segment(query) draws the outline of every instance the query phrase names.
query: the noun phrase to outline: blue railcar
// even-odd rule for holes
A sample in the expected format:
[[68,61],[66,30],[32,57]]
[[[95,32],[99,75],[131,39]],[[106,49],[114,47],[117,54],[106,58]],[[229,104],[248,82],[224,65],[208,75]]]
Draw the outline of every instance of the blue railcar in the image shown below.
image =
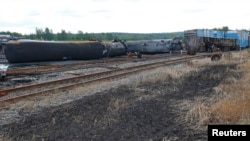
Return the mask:
[[225,32],[221,31],[214,31],[214,37],[219,38],[225,38]]
[[197,36],[200,37],[214,37],[214,35],[213,30],[207,29],[197,29],[196,32]]
[[241,48],[248,47],[248,40],[237,40],[237,43]]
[[220,48],[222,51],[235,50],[237,49],[237,40],[233,38],[227,38],[225,37],[225,33],[221,31],[217,31],[215,32],[212,30],[194,29],[196,30],[188,30],[184,31],[185,44],[185,48],[188,50],[193,50],[201,52],[206,51],[213,51],[213,48],[216,47]]
[[249,33],[248,31],[238,30],[236,31],[228,31],[225,33],[225,37],[228,38],[236,39],[237,40],[237,44],[240,45],[238,46],[242,48],[250,46],[248,44],[248,39]]
[[230,38],[237,39],[238,37],[237,31],[227,31],[225,34],[226,39],[227,38]]

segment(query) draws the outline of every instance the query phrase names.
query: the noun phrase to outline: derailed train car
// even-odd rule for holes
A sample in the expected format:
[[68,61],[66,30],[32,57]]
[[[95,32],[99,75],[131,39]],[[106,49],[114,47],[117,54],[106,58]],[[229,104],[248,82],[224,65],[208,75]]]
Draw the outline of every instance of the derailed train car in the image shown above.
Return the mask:
[[232,38],[226,38],[221,36],[217,37],[214,36],[214,32],[213,30],[203,29],[197,29],[193,30],[188,30],[184,31],[185,45],[186,50],[191,50],[199,52],[212,52],[215,48],[219,48],[222,51],[236,50],[240,48],[239,47],[237,43],[237,40]]
[[46,61],[72,60],[82,60],[95,59],[102,58],[103,56],[103,51],[105,47],[102,43],[95,41],[47,41],[27,40],[19,40],[15,41],[11,41],[7,42],[4,48],[4,52],[7,60],[10,63],[33,62]]
[[29,40],[24,39],[18,40],[13,40],[6,43],[4,47],[5,56],[9,63],[14,63],[35,62],[55,61],[68,60],[84,60],[97,59],[105,57],[111,57],[125,55],[130,52],[135,52],[139,54],[144,53],[152,54],[159,53],[167,53],[171,51],[176,51],[182,49],[182,45],[179,37],[172,39],[147,40],[138,41],[134,41],[124,42],[120,40],[114,40],[110,42],[103,42],[94,40],[88,41],[51,41]]
[[4,50],[3,49],[3,45],[7,42],[13,38],[9,35],[0,35],[0,59],[5,59]]
[[115,40],[117,39],[114,40],[110,42],[105,42],[101,43],[104,44],[105,48],[105,50],[103,52],[103,57],[112,57],[117,56],[126,55],[127,51],[127,47],[125,43],[123,41],[119,40]]
[[130,41],[126,42],[127,47],[127,51],[130,52],[138,52],[146,54],[163,53],[168,53],[172,51],[172,52],[176,51],[180,51],[182,48],[182,43],[180,38],[176,37],[177,38],[170,39],[166,39],[150,40],[132,41]]

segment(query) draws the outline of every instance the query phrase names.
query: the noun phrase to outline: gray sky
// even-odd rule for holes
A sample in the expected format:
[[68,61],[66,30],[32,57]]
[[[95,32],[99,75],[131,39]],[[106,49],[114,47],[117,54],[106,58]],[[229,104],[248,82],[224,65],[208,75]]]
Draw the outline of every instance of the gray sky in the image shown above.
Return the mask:
[[80,30],[84,32],[119,32],[142,33],[172,32],[200,28],[204,28],[208,29],[216,27],[228,26],[231,29],[250,29],[250,20],[248,16],[250,16],[249,1],[247,0],[167,0],[1,0],[0,17],[0,31],[6,31],[17,32],[25,34],[35,33],[35,27],[42,28],[48,27],[53,30],[54,33],[60,32],[62,29],[75,33]]

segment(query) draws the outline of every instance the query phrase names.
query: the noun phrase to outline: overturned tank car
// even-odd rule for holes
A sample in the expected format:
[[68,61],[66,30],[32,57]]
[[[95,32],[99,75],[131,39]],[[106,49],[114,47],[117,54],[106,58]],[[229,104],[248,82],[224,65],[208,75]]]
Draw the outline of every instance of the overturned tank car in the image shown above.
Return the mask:
[[106,42],[102,43],[105,45],[105,51],[104,49],[103,57],[111,57],[125,55],[127,52],[127,47],[125,43],[123,41],[119,40],[114,40],[110,42]]
[[50,61],[71,60],[80,60],[97,59],[102,57],[103,55],[103,51],[105,47],[102,43],[95,41],[48,41],[28,40],[19,40],[15,41],[11,41],[7,42],[4,48],[5,56],[9,63],[35,62],[42,61]]
[[172,39],[162,39],[148,40],[134,41],[130,41],[126,42],[127,46],[127,51],[130,52],[140,52],[146,54],[163,53],[168,53],[172,51],[178,51],[182,49],[182,44],[180,38],[176,38]]

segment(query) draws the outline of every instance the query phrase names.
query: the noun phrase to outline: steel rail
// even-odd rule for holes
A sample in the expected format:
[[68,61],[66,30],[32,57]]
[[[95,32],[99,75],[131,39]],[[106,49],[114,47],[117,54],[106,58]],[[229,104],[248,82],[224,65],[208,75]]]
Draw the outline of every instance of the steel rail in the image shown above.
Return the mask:
[[[142,67],[145,67],[151,65],[155,65],[161,63],[170,62],[173,60],[165,60],[163,61],[162,61],[150,63],[145,64],[141,65],[133,66],[124,68],[120,68],[116,69],[103,71],[89,74],[85,74],[72,77],[60,79],[59,80],[55,80],[43,82],[33,84],[18,86],[20,87],[11,88],[0,90],[0,94],[1,96],[6,95],[9,93],[14,91],[28,89],[32,87],[40,87],[46,85],[52,84],[55,83],[59,83],[64,81],[68,81],[66,82],[76,79],[84,79],[92,77],[101,76],[99,75],[104,75],[112,73],[126,70],[130,70]],[[178,58],[180,59],[174,59],[177,60],[182,60],[182,58]],[[198,57],[200,56],[196,56],[194,57],[190,57],[193,58]]]
[[[109,80],[117,78],[125,77],[126,76],[137,73],[147,70],[154,69],[160,67],[177,63],[182,63],[192,59],[197,58],[204,57],[204,55],[200,55],[202,56],[196,56],[185,58],[157,62],[141,65],[130,67],[129,67],[122,69],[115,69],[121,71],[126,71],[117,74],[107,75],[109,76],[104,76],[81,82],[78,82],[64,86],[61,86],[57,87],[30,93],[22,95],[6,98],[0,100],[0,106],[2,106],[6,104],[7,103],[11,103],[28,97],[37,95],[42,94],[58,92],[58,90],[69,90],[69,89],[77,87],[91,84],[91,83]],[[114,70],[109,70],[111,71],[99,72],[100,73],[89,74],[93,76],[97,74],[106,73],[112,72]],[[7,89],[7,91],[13,91],[16,89],[14,88],[12,89]],[[67,81],[70,79],[64,79],[62,80],[58,80],[61,81]],[[28,84],[27,86],[23,86],[26,88],[30,87],[29,86]],[[49,84],[45,82],[41,85],[47,84]],[[16,88],[20,90],[23,88],[19,87],[21,88]],[[51,83],[55,83],[53,82],[48,82]],[[132,68],[134,69],[136,70],[132,70]],[[89,76],[87,75],[87,77],[91,77]],[[4,91],[6,90],[2,90],[2,92]],[[34,85],[30,86],[33,87],[33,86]],[[83,77],[85,76],[80,76]]]
[[[69,64],[58,65],[42,66],[31,67],[23,68],[18,68],[8,69],[7,74],[7,76],[24,75],[33,75],[50,73],[64,71],[75,69],[77,69],[89,67],[90,66],[81,66],[84,65],[89,65],[104,64],[110,62],[122,62],[131,61],[131,58],[129,57],[123,57],[121,58],[104,58],[101,60],[93,60],[84,62]],[[140,60],[157,59],[157,58],[166,57],[165,53],[164,55],[153,56],[149,56],[147,55],[142,58],[140,58]],[[72,68],[75,67],[77,68]]]

